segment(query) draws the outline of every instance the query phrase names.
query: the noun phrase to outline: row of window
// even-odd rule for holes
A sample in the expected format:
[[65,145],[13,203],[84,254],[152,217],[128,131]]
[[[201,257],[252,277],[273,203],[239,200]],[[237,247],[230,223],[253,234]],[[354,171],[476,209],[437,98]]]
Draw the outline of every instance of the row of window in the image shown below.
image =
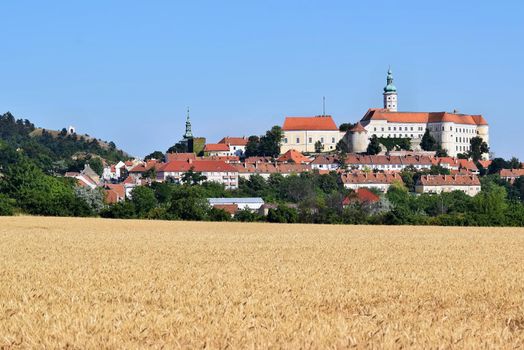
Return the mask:
[[394,138],[416,138],[422,138],[423,135],[421,134],[397,134],[393,133],[395,134],[372,134],[380,138],[387,138],[388,136]]
[[[308,143],[312,144],[313,142],[313,138],[311,137],[308,138]],[[336,138],[334,137],[331,138],[331,143],[336,143]],[[316,141],[321,141],[319,142],[324,143],[324,137],[322,137]],[[296,144],[300,144],[300,139],[298,136],[296,139]],[[288,138],[284,138],[284,143],[288,143]]]
[[470,146],[456,146],[456,151],[458,151],[463,152],[468,151],[470,150]]
[[[398,131],[403,131],[401,130],[408,131],[414,131],[414,127],[413,126],[409,127],[405,126],[407,127],[398,126]],[[388,131],[397,131],[397,127],[395,126],[391,126],[387,127]],[[424,131],[424,128],[419,126],[418,129],[418,131]],[[385,131],[385,127],[380,127],[381,131],[383,132]],[[378,131],[377,129],[379,128],[375,127],[374,126],[374,131]]]

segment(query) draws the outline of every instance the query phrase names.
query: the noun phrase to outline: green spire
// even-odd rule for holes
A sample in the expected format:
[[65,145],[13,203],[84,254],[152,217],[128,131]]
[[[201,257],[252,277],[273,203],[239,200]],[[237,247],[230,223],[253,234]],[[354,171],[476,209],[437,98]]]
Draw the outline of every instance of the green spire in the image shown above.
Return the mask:
[[388,69],[387,78],[387,85],[384,89],[385,94],[386,93],[397,92],[396,88],[393,84],[393,77],[392,73],[391,68]]
[[184,138],[187,139],[193,138],[193,136],[191,128],[191,124],[189,114],[189,106],[187,109],[186,126],[185,131]]

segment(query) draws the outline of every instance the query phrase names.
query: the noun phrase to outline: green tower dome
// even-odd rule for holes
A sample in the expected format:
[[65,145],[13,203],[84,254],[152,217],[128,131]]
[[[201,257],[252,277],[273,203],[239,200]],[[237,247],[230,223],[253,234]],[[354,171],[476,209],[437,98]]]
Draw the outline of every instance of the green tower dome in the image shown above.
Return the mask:
[[393,77],[391,69],[388,70],[387,79],[387,84],[383,91],[386,93],[391,93],[395,92],[396,94],[397,90],[396,88],[393,84]]

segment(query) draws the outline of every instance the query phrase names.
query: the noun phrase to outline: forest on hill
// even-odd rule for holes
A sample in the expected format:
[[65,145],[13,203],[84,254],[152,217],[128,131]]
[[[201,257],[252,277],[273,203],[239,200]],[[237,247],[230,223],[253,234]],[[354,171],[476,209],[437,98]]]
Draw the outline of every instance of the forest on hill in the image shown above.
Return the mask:
[[105,160],[109,162],[117,162],[128,158],[126,153],[118,149],[113,142],[105,142],[86,135],[78,135],[74,133],[69,133],[64,129],[60,131],[40,129],[27,119],[17,119],[9,112],[8,112],[0,116],[0,142],[3,147],[11,148],[24,155],[45,173],[53,175],[63,174],[67,171],[77,171],[83,168],[85,163],[89,163],[95,171],[102,172],[102,162]]

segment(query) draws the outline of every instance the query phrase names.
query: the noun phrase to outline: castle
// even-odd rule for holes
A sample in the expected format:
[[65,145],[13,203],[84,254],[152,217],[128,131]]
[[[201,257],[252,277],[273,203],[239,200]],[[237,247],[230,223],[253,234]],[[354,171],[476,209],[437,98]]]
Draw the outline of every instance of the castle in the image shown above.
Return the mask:
[[489,127],[485,119],[480,115],[471,115],[443,112],[398,112],[398,97],[397,90],[393,82],[393,76],[390,68],[387,75],[387,84],[383,91],[383,108],[375,108],[369,109],[358,123],[344,135],[343,139],[348,146],[349,152],[360,153],[366,152],[370,139],[374,134],[379,138],[410,138],[413,150],[420,150],[420,142],[427,128],[433,137],[450,156],[457,156],[457,154],[469,151],[471,138],[479,136],[489,145]]

